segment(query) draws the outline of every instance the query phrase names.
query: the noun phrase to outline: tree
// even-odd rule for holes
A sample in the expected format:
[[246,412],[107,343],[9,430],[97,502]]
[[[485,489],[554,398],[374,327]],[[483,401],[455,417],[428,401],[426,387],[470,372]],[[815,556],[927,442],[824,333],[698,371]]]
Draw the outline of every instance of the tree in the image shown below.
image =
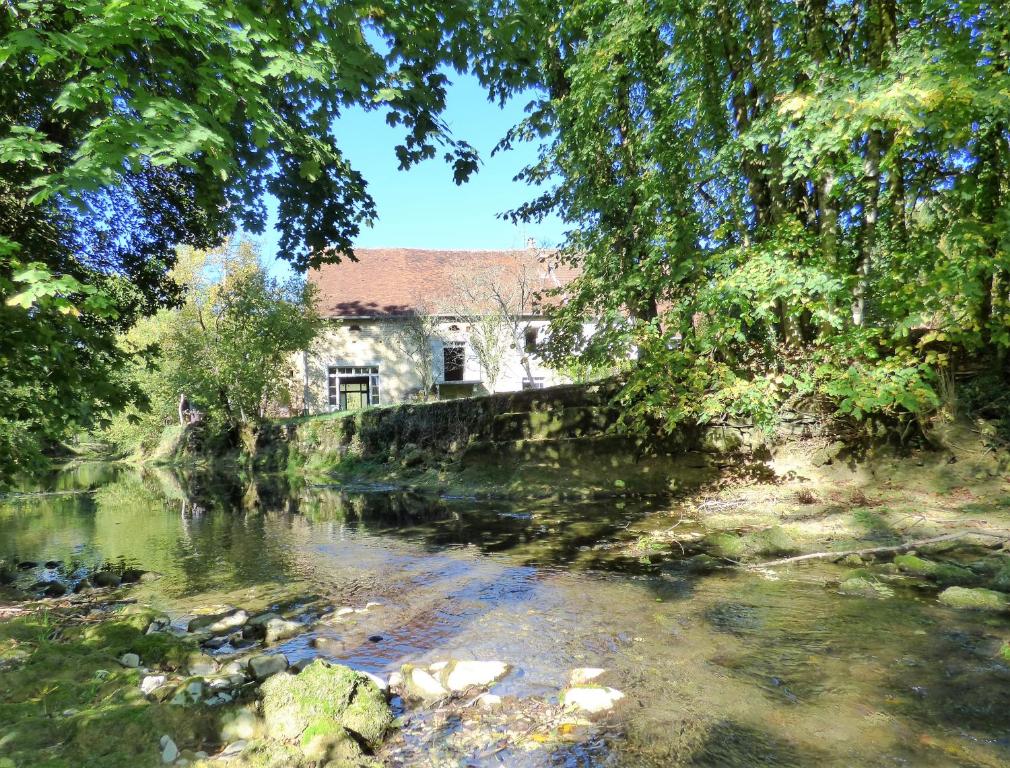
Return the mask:
[[412,362],[416,374],[421,383],[420,396],[421,400],[427,400],[433,390],[436,380],[436,372],[434,356],[434,345],[439,337],[439,328],[442,321],[442,311],[427,297],[417,295],[411,301],[413,308],[410,314],[394,323],[390,341]]
[[292,354],[309,348],[321,326],[311,286],[299,278],[280,282],[267,274],[254,247],[246,240],[207,251],[183,249],[173,275],[186,289],[186,302],[179,308],[164,311],[140,324],[123,342],[137,349],[155,344],[149,364],[134,368],[133,383],[145,392],[151,404],[149,415],[126,414],[140,427],[132,430],[120,422],[112,434],[124,448],[132,443],[151,444],[165,426],[176,421],[180,395],[205,421],[234,434],[263,420],[271,406],[286,398],[293,378],[291,367]]
[[434,155],[441,147],[458,183],[476,168],[476,155],[467,144],[450,138],[442,119],[447,79],[441,67],[466,63],[454,36],[466,13],[462,3],[270,1],[66,0],[25,0],[0,7],[0,180],[0,328],[5,342],[0,353],[0,478],[32,463],[32,442],[56,440],[75,425],[89,425],[140,397],[115,374],[127,362],[115,339],[139,319],[179,300],[177,288],[167,278],[177,244],[211,248],[238,227],[259,233],[265,219],[264,194],[277,197],[282,254],[300,269],[349,254],[354,236],[376,213],[364,179],[344,157],[331,129],[333,120],[351,106],[386,110],[389,123],[404,126],[405,136],[396,152],[402,168]]
[[529,353],[525,348],[525,336],[529,316],[532,312],[539,282],[536,272],[528,260],[518,257],[510,257],[499,262],[464,266],[452,275],[446,307],[451,307],[451,317],[467,327],[469,343],[484,374],[485,386],[492,392],[499,378],[510,349],[517,349],[528,378],[532,380]]
[[[737,414],[771,424],[781,407],[800,398],[820,399],[854,422],[873,414],[913,423],[939,406],[939,377],[966,359],[1004,374],[1010,338],[1010,140],[1007,105],[1010,10],[996,3],[853,0],[835,3],[764,0],[557,3],[481,1],[482,42],[474,46],[478,73],[496,99],[534,89],[526,119],[506,135],[502,149],[524,140],[539,143],[539,158],[521,177],[547,189],[512,214],[530,221],[556,212],[570,227],[561,254],[581,269],[552,325],[551,348],[557,365],[574,356],[601,366],[637,351],[623,394],[630,420],[645,428]],[[598,319],[599,332],[586,343],[578,332],[587,316]]]

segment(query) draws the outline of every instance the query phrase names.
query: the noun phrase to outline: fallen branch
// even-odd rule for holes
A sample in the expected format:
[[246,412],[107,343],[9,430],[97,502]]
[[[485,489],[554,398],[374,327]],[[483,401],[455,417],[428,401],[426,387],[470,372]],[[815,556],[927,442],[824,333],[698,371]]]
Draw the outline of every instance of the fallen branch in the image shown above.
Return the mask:
[[907,542],[900,545],[868,548],[835,552],[817,552],[749,565],[745,567],[752,570],[820,559],[826,559],[837,560],[852,555],[862,556],[889,553],[900,553],[927,545],[954,540],[970,536],[980,536],[1006,540],[1010,539],[1006,534],[999,534],[981,531],[964,531]]

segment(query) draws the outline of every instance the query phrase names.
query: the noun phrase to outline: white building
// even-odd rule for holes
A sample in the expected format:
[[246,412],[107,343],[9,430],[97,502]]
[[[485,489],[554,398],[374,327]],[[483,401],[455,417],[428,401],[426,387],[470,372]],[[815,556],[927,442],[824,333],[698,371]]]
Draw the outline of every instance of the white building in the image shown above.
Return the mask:
[[[430,352],[431,396],[443,398],[542,387],[569,381],[544,365],[535,351],[543,341],[547,323],[541,307],[559,299],[548,294],[571,280],[575,272],[552,263],[551,257],[533,249],[517,251],[445,251],[410,249],[356,249],[357,260],[325,265],[308,273],[328,327],[312,348],[300,356],[304,407],[309,414],[420,399],[425,388],[417,354],[408,355],[401,340],[406,324],[425,320],[425,342],[420,346]],[[491,317],[494,311],[513,318],[502,344],[498,376],[489,376],[478,352],[481,317]],[[491,304],[507,305],[510,311],[493,310]]]

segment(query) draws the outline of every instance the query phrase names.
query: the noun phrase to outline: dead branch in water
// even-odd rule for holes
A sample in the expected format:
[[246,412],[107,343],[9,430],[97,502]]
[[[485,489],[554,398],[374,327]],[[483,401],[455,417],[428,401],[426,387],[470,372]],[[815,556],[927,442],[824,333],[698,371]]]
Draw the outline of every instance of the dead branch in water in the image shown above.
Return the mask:
[[977,531],[964,531],[911,541],[899,545],[868,548],[835,552],[817,552],[749,565],[745,567],[752,570],[820,559],[837,560],[852,555],[862,556],[889,553],[900,553],[927,545],[973,536],[989,537],[1006,541],[1010,538],[1006,533],[996,533]]

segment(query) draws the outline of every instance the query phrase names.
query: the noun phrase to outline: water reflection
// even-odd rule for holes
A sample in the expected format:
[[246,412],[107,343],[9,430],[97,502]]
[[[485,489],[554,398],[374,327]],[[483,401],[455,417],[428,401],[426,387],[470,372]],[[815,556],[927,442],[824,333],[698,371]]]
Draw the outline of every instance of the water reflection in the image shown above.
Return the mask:
[[290,486],[285,479],[104,469],[55,480],[48,488],[89,492],[12,497],[0,501],[0,559],[108,563],[162,572],[163,579],[143,586],[145,598],[179,614],[204,603],[229,603],[253,608],[312,594],[315,608],[383,603],[338,623],[314,625],[281,647],[293,659],[317,655],[385,674],[404,663],[456,658],[504,659],[516,668],[497,688],[504,695],[554,697],[576,665],[612,668],[628,698],[616,731],[553,757],[504,754],[512,764],[701,765],[707,766],[1002,765],[1010,761],[1010,671],[997,652],[1010,627],[1007,618],[962,614],[938,607],[928,594],[898,588],[895,600],[843,597],[825,585],[841,572],[835,565],[811,565],[775,580],[737,572],[695,573],[675,562],[695,552],[672,550],[667,564],[627,557],[614,547],[662,505],[659,501],[507,502],[449,499],[377,489]]

